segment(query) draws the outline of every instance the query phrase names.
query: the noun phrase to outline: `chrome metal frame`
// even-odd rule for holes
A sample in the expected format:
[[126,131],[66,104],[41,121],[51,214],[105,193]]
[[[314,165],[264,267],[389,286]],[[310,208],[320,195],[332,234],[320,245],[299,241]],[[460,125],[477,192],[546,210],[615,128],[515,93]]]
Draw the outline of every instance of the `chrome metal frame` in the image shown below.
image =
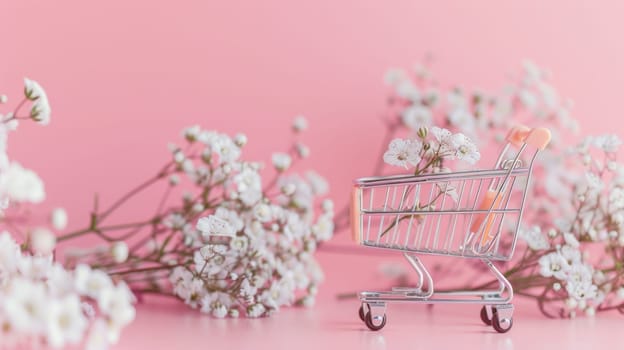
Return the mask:
[[[352,214],[352,224],[355,237],[359,244],[370,248],[400,250],[418,276],[416,285],[409,287],[395,287],[388,291],[363,291],[359,296],[362,303],[359,315],[373,331],[382,328],[386,321],[385,309],[387,303],[398,302],[435,304],[440,303],[469,303],[483,305],[482,319],[491,323],[497,331],[503,332],[511,328],[513,309],[513,286],[492,262],[510,260],[515,250],[519,228],[530,182],[534,161],[540,150],[535,151],[527,165],[523,167],[520,157],[527,147],[526,143],[521,145],[515,154],[510,154],[510,142],[504,146],[492,170],[478,170],[414,176],[406,175],[362,178],[355,181]],[[481,259],[499,283],[497,289],[435,291],[433,278],[419,258],[419,254]],[[511,245],[505,249],[500,245],[506,219],[511,221]],[[483,199],[487,191],[494,196],[484,209],[479,207],[479,199]],[[453,204],[444,193],[451,187],[457,192],[457,200]],[[382,202],[375,196],[375,189],[382,193]],[[474,229],[475,224],[480,221],[478,229]],[[517,179],[527,179],[523,183]]]

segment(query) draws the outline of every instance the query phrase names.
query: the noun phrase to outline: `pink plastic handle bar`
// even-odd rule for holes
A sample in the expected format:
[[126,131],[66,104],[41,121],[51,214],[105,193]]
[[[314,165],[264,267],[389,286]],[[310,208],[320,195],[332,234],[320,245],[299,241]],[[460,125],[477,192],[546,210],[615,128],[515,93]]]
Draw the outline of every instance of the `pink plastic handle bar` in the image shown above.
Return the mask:
[[549,143],[551,139],[551,133],[549,129],[543,128],[537,128],[531,129],[523,125],[519,125],[512,128],[507,135],[506,140],[510,143],[517,147],[519,147],[525,143],[540,150],[545,149]]
[[524,142],[525,144],[525,140],[531,131],[531,129],[523,125],[519,125],[512,128],[507,135],[506,138],[507,141],[517,147],[520,147]]
[[545,128],[536,128],[531,130],[524,142],[540,150],[544,150],[550,142],[551,138],[551,133],[549,129]]
[[351,218],[350,216],[351,224],[352,236],[353,240],[357,243],[361,243],[360,220],[361,195],[361,190],[354,186],[352,190],[351,206],[350,210]]

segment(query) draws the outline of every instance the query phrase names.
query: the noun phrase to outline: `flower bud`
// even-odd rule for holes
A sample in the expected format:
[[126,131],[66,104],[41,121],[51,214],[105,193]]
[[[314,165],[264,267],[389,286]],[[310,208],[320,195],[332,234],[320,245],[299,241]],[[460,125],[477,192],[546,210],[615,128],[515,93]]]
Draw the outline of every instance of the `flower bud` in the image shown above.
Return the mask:
[[281,190],[283,194],[289,196],[294,194],[296,190],[296,186],[293,184],[288,184],[283,186],[282,186]]
[[425,139],[427,137],[428,133],[428,128],[423,126],[419,128],[417,133],[418,135],[421,139]]
[[247,139],[246,135],[242,134],[238,133],[240,134],[235,135],[234,139],[234,143],[239,147],[242,147],[246,145],[248,140]]
[[293,122],[292,127],[295,132],[300,132],[306,130],[308,126],[308,122],[304,116],[300,115],[295,118]]
[[277,171],[282,172],[286,170],[291,166],[292,160],[290,156],[288,154],[284,153],[274,153],[272,156],[272,161],[273,165]]
[[112,244],[110,250],[111,255],[113,259],[116,263],[122,263],[126,261],[128,257],[129,253],[129,251],[128,247],[125,242],[121,241],[117,241]]
[[298,154],[300,158],[306,158],[308,157],[310,153],[310,149],[306,146],[300,143],[297,143],[296,145],[296,149]]
[[52,211],[51,216],[51,223],[54,229],[58,230],[59,231],[64,230],[67,226],[68,221],[68,217],[66,211],[62,208],[56,208]]

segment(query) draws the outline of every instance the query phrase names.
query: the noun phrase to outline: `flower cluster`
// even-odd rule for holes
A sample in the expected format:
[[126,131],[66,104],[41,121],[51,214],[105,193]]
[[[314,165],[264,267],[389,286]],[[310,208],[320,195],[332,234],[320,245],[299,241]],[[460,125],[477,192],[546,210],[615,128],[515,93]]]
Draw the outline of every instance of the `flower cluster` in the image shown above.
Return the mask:
[[[123,282],[115,283],[111,277],[102,271],[92,270],[88,265],[80,265],[71,271],[52,259],[57,239],[53,231],[63,231],[67,225],[67,213],[61,208],[54,209],[50,214],[49,228],[39,224],[31,228],[34,220],[27,205],[41,203],[45,198],[44,183],[35,172],[25,168],[8,157],[7,146],[9,133],[15,131],[22,120],[32,120],[42,125],[49,124],[51,111],[46,93],[38,83],[29,79],[25,79],[24,97],[13,111],[0,116],[0,224],[2,228],[0,235],[0,347],[44,344],[50,347],[59,348],[74,344],[82,344],[91,349],[102,349],[117,342],[121,329],[134,319],[133,295]],[[9,99],[4,95],[0,95],[0,103],[5,104]],[[22,114],[22,108],[29,107],[29,112]],[[21,245],[16,242],[17,236],[21,238]]]
[[[528,230],[521,230],[521,237],[527,242],[528,250],[524,257],[515,264],[514,275],[526,275],[527,271],[522,267],[538,262],[540,278],[536,277],[532,282],[544,286],[542,299],[550,301],[565,301],[564,305],[557,310],[560,315],[573,317],[580,311],[592,316],[597,311],[615,309],[624,310],[624,281],[622,281],[621,261],[624,254],[624,166],[616,162],[616,155],[622,143],[616,135],[607,135],[598,137],[587,137],[577,146],[568,151],[564,160],[567,169],[577,169],[577,172],[569,172],[564,186],[570,189],[560,200],[571,205],[558,207],[559,218],[554,220],[552,216],[545,213],[535,219],[535,226]],[[592,253],[602,253],[597,257],[592,257]],[[541,228],[548,228],[544,233]]]
[[[592,316],[595,312],[616,309],[624,313],[624,290],[622,262],[624,255],[624,165],[617,162],[616,155],[622,143],[616,135],[606,135],[586,138],[577,146],[570,146],[571,135],[578,133],[578,122],[570,116],[571,101],[561,97],[550,83],[551,74],[527,61],[522,74],[515,76],[498,92],[471,91],[458,86],[441,90],[427,65],[417,65],[412,72],[399,69],[389,70],[384,80],[392,89],[389,107],[391,117],[387,121],[387,139],[401,132],[407,131],[419,136],[424,127],[433,129],[433,124],[470,136],[482,147],[491,147],[501,143],[510,127],[520,124],[548,127],[554,135],[548,148],[540,153],[533,168],[541,180],[531,183],[529,196],[531,200],[527,202],[519,235],[527,246],[520,246],[514,259],[507,263],[505,275],[512,283],[517,294],[536,299],[541,311],[548,316],[573,317],[580,311]],[[393,141],[388,151],[382,150],[385,161],[393,165],[418,167],[422,159],[423,142]],[[471,288],[494,287],[497,282],[491,281]],[[345,217],[341,215],[336,221],[339,229],[345,226]],[[378,164],[373,173],[381,174],[382,168]],[[469,156],[477,148],[467,148]]]
[[3,346],[14,346],[21,344],[43,343],[54,348],[60,348],[72,344],[79,344],[86,338],[86,349],[101,349],[117,342],[121,329],[134,319],[135,311],[132,305],[134,297],[126,285],[122,282],[114,283],[110,276],[101,271],[93,270],[88,265],[80,265],[74,270],[67,270],[59,263],[53,262],[51,255],[33,255],[23,252],[8,232],[3,232],[0,237],[0,341]]
[[[25,78],[24,96],[21,102],[17,106],[14,111],[4,114],[0,114],[0,209],[5,210],[8,206],[10,201],[18,203],[41,203],[45,198],[45,194],[43,182],[36,173],[31,170],[22,167],[18,162],[10,161],[7,152],[8,134],[18,128],[20,120],[33,120],[42,125],[47,125],[50,120],[51,109],[45,92],[41,86],[35,81]],[[21,108],[29,102],[31,103],[30,112],[26,115],[21,115]],[[4,94],[0,98],[0,103],[5,103],[9,100]]]
[[[262,163],[242,160],[247,138],[241,134],[233,136],[192,126],[183,130],[184,145],[170,144],[171,160],[153,177],[103,211],[94,206],[90,227],[62,236],[61,240],[92,233],[105,240],[111,248],[94,255],[78,254],[92,266],[106,268],[112,274],[121,276],[139,296],[152,293],[176,296],[189,306],[216,317],[255,317],[266,316],[286,305],[312,305],[323,272],[313,257],[318,244],[331,238],[334,229],[333,204],[329,199],[319,200],[329,190],[326,181],[315,172],[309,171],[302,175],[290,171],[297,161],[308,156],[309,150],[302,143],[296,143],[286,152],[278,152],[272,155],[273,169],[265,169]],[[155,215],[146,220],[134,220],[127,224],[104,225],[109,215],[137,193],[157,183],[165,187]],[[307,128],[307,120],[298,116],[293,124],[293,131],[298,134]],[[169,197],[178,192],[182,201],[170,203]],[[272,172],[273,177],[263,182],[263,172]],[[114,246],[121,247],[115,255],[108,252]]]
[[435,126],[431,128],[432,139],[428,139],[429,129],[422,125],[418,130],[418,139],[402,139],[398,138],[391,141],[386,152],[384,153],[383,158],[386,163],[395,166],[406,167],[414,167],[416,175],[422,174],[442,168],[444,161],[457,159],[462,160],[470,164],[476,163],[480,158],[480,154],[476,146],[468,137],[461,133],[452,134],[449,130],[440,128]]

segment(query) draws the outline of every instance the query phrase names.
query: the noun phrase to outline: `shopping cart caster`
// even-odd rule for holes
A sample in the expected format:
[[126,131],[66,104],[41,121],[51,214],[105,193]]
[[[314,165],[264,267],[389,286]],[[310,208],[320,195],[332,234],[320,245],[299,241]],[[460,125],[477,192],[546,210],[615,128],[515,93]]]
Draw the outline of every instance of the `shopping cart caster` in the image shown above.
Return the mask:
[[366,315],[365,323],[370,330],[375,331],[381,330],[385,325],[386,323],[386,313],[381,316],[372,316],[372,312],[367,312]]
[[485,325],[491,326],[492,324],[492,317],[491,319],[492,312],[492,308],[493,307],[484,305],[481,309],[480,313],[480,317],[482,321]]
[[385,312],[385,304],[373,304],[363,303],[359,309],[359,315],[362,320],[370,330],[377,331],[381,329],[385,326],[387,318]]
[[496,331],[500,333],[506,333],[512,328],[513,324],[513,320],[512,316],[514,308],[510,303],[506,305],[499,305],[492,307],[492,315],[491,324]]
[[364,322],[366,322],[366,311],[364,309],[364,305],[362,304],[359,309],[359,315],[360,319]]

